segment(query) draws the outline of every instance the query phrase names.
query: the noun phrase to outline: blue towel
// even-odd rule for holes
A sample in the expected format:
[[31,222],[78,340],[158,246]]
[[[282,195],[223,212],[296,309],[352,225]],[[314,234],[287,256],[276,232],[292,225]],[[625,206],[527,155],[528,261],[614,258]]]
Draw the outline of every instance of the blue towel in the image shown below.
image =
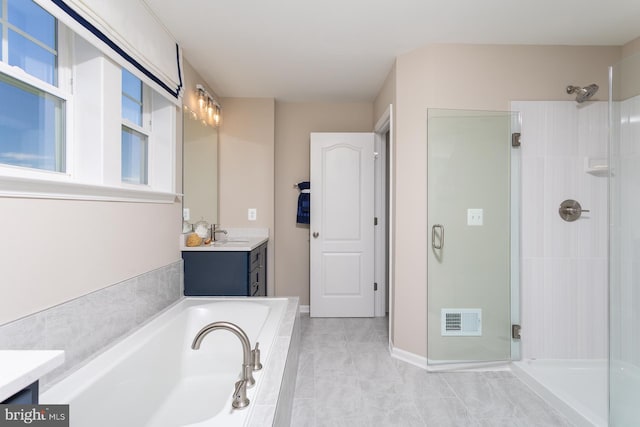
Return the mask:
[[310,182],[304,181],[297,184],[298,187],[301,192],[298,197],[297,212],[297,223],[304,224],[310,224]]

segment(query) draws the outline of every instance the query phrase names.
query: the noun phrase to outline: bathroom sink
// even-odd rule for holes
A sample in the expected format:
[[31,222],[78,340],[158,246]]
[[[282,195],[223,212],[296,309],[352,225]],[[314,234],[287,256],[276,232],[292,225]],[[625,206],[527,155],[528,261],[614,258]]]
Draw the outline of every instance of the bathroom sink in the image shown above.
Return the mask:
[[250,242],[246,239],[242,240],[238,239],[234,239],[232,240],[226,240],[213,242],[213,246],[246,246]]

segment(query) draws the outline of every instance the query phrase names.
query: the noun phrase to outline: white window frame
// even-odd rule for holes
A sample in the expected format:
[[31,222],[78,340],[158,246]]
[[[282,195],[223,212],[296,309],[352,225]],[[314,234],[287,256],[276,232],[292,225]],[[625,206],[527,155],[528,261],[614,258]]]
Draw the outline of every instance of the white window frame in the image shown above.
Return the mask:
[[[92,138],[75,139],[75,128],[82,122],[83,106],[74,98],[77,74],[75,57],[78,34],[73,32],[57,20],[58,42],[57,50],[58,54],[57,68],[58,88],[29,75],[21,69],[0,61],[0,71],[65,101],[65,172],[57,172],[0,164],[0,197],[37,198],[82,200],[100,200],[153,203],[173,203],[178,195],[175,191],[176,179],[176,133],[177,107],[168,100],[166,106],[160,102],[162,118],[166,123],[160,125],[155,135],[153,130],[154,100],[159,99],[165,94],[156,94],[153,83],[137,70],[127,68],[143,82],[143,105],[147,105],[147,111],[143,113],[143,128],[122,119],[120,108],[113,104],[115,97],[102,96],[102,115],[91,119],[102,120],[104,129],[96,129],[95,140],[102,140],[103,148],[91,148],[98,156],[93,155],[88,165],[83,163],[83,169],[89,167],[102,171],[100,176],[80,176],[77,166],[86,159],[79,156],[87,150],[78,150],[78,146],[94,142]],[[121,181],[121,158],[115,165],[115,158],[105,154],[104,144],[117,144],[119,153],[121,145],[121,136],[117,141],[109,139],[115,134],[120,135],[122,124],[146,135],[148,139],[148,163],[147,168],[148,184],[134,184]],[[109,90],[106,76],[94,76],[98,85],[96,92],[98,97]],[[96,49],[96,56],[100,55],[108,67],[116,67],[119,71],[122,64],[117,64]],[[160,156],[155,155],[158,150],[154,143],[159,140],[165,143]],[[117,102],[121,105],[121,86]],[[112,179],[117,174],[119,180]],[[117,127],[110,130],[106,127]],[[118,121],[110,121],[112,117]]]

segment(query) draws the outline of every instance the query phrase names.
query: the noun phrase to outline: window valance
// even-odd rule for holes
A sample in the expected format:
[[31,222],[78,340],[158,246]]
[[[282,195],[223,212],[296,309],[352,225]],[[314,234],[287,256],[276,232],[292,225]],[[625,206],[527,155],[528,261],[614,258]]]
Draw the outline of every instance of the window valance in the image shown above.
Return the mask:
[[175,101],[180,100],[182,93],[182,62],[181,49],[173,37],[142,0],[33,0],[75,32],[83,36],[105,54],[150,84],[155,86],[173,97]]

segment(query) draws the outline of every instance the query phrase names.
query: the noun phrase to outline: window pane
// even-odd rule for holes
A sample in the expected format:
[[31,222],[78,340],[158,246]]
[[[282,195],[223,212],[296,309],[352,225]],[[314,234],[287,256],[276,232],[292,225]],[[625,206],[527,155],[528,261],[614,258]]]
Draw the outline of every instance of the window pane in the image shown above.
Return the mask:
[[138,103],[123,95],[122,98],[122,117],[139,126],[142,126],[142,105]]
[[122,118],[142,127],[142,81],[136,77],[125,69],[122,69]]
[[133,130],[123,126],[122,129],[122,168],[121,177],[123,182],[138,184],[148,184],[148,179],[147,167],[148,161],[148,146],[147,137]]
[[31,0],[8,0],[8,21],[24,32],[37,39],[44,44],[54,50],[56,49],[55,34],[55,18]]
[[52,85],[56,85],[56,56],[15,32],[10,30],[9,33],[9,64],[20,67],[28,73]]
[[0,74],[0,141],[0,163],[18,166],[61,172],[65,172],[64,119],[64,100],[58,98],[4,75]]
[[142,102],[142,84],[141,80],[136,77],[128,71],[123,69],[122,72],[122,92],[127,95],[134,100],[140,103]]

